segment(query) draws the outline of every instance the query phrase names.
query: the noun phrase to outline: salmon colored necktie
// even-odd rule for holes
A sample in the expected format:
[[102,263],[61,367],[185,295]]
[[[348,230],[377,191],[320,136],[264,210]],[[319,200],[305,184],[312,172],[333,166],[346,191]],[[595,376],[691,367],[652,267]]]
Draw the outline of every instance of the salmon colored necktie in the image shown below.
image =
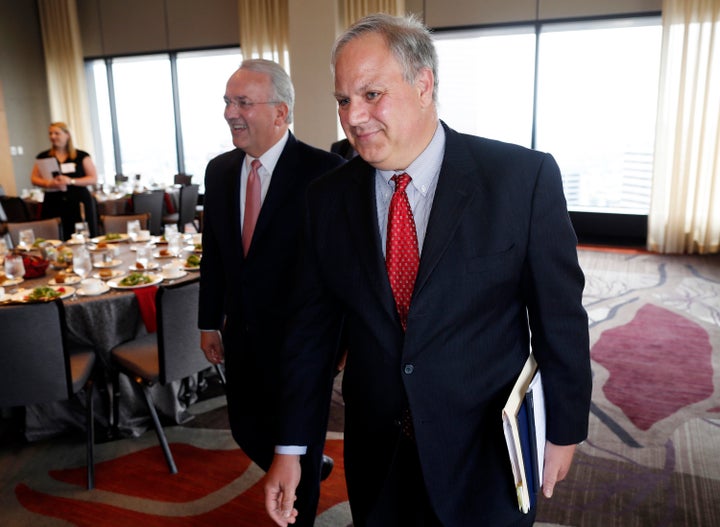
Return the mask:
[[244,255],[247,255],[259,214],[261,206],[261,181],[257,170],[262,166],[260,160],[256,159],[251,162],[251,170],[248,176],[246,188],[245,205],[242,229],[242,242]]
[[408,174],[404,173],[391,178],[395,183],[395,190],[391,199],[389,208],[386,249],[386,265],[390,283],[403,329],[407,329],[407,318],[419,263],[419,254],[417,236],[414,219],[407,195],[406,189],[412,178]]

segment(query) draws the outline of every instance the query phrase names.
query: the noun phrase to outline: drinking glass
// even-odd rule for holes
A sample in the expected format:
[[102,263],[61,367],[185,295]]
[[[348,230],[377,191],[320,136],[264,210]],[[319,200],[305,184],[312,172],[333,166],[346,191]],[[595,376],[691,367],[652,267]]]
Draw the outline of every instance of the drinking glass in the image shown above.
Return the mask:
[[169,242],[169,241],[173,234],[177,234],[178,232],[178,228],[176,224],[168,224],[164,226],[164,236],[165,240]]
[[136,263],[141,265],[143,267],[137,267],[140,269],[148,269],[151,264],[153,260],[153,247],[150,245],[142,245],[137,248],[136,253]]
[[129,220],[127,223],[127,233],[130,240],[132,244],[130,249],[135,250],[136,248],[134,244],[138,239],[141,228],[139,220]]
[[6,277],[11,280],[14,280],[23,278],[25,271],[22,256],[17,254],[7,254],[5,258],[4,265],[4,269]]
[[167,237],[168,245],[168,250],[171,255],[177,258],[181,255],[184,244],[184,241],[182,236],[176,232]]
[[76,222],[74,228],[75,226],[75,233],[82,237],[82,241],[85,242],[89,241],[90,235],[89,226],[87,222]]
[[73,251],[73,267],[74,273],[84,280],[89,275],[93,268],[90,253],[83,245]]
[[21,247],[28,250],[32,248],[32,247],[35,242],[35,237],[33,229],[24,229],[19,231],[19,247]]

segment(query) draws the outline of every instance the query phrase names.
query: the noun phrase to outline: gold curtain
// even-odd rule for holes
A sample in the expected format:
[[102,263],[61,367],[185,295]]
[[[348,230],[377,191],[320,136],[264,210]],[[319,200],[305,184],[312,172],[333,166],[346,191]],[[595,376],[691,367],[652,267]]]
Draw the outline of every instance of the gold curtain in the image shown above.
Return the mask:
[[85,73],[76,2],[75,0],[37,0],[40,18],[48,85],[51,121],[62,121],[67,123],[72,130],[75,147],[92,152],[93,148],[93,139],[90,122]]
[[289,40],[289,19],[288,0],[238,0],[240,40],[241,51],[244,58],[263,58],[276,61],[289,72],[288,44]]
[[405,4],[404,0],[340,0],[340,11],[344,28],[348,27],[357,20],[367,15],[374,13],[381,12],[397,16],[403,16],[405,13]]
[[648,249],[664,253],[720,253],[720,0],[663,0],[663,35],[660,83],[651,204],[648,222]]

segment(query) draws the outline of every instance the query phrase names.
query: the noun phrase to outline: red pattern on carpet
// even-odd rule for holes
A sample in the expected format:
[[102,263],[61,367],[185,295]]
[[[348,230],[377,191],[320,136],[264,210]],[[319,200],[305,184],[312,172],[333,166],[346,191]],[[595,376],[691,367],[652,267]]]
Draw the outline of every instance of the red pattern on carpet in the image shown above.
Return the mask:
[[604,331],[590,352],[594,360],[609,370],[610,377],[602,388],[608,400],[619,407],[630,420],[641,430],[646,431],[656,423],[672,415],[682,408],[709,398],[713,393],[712,348],[708,334],[701,326],[669,310],[647,303],[637,311],[633,320],[622,326]]
[[[169,475],[160,447],[153,447],[96,465],[96,489],[161,502],[186,503],[197,501],[219,490],[240,476],[250,465],[250,461],[241,450],[207,450],[180,443],[173,443],[171,448],[179,470],[178,474]],[[19,484],[15,489],[16,498],[27,509],[36,513],[69,521],[80,527],[94,527],[101,517],[103,527],[124,527],[130,525],[196,527],[200,525],[251,527],[274,525],[264,511],[264,478],[245,491],[222,505],[203,514],[188,516],[166,516],[125,509],[116,506],[51,495],[36,491],[25,484]],[[322,483],[318,514],[348,499],[345,487],[341,440],[328,440],[324,451],[334,459],[335,467],[329,478]],[[86,469],[81,468],[49,471],[53,478],[84,488]],[[132,477],[141,473],[143,477]]]

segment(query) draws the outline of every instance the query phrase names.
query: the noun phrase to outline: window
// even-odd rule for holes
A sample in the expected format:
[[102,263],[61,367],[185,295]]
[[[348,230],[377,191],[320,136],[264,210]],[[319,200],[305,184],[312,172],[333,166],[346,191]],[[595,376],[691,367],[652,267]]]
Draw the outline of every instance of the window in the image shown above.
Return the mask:
[[112,183],[117,173],[133,176],[140,173],[144,185],[172,185],[174,173],[182,172],[194,175],[193,181],[202,185],[206,163],[213,157],[233,148],[231,137],[223,117],[223,96],[227,79],[240,65],[242,58],[238,48],[212,51],[160,54],[89,61],[86,67],[91,101],[93,126],[99,144],[95,145],[100,182]]
[[534,27],[505,31],[491,30],[468,32],[439,33],[434,37],[439,60],[439,77],[438,98],[439,116],[450,126],[461,131],[531,147],[534,82],[535,40]]
[[539,24],[535,50],[535,28],[505,28],[501,31],[479,30],[435,34],[440,64],[439,114],[449,125],[461,131],[516,143],[552,153],[560,165],[569,210],[647,215],[649,206],[661,42],[660,17],[640,17],[631,19],[545,24]]

